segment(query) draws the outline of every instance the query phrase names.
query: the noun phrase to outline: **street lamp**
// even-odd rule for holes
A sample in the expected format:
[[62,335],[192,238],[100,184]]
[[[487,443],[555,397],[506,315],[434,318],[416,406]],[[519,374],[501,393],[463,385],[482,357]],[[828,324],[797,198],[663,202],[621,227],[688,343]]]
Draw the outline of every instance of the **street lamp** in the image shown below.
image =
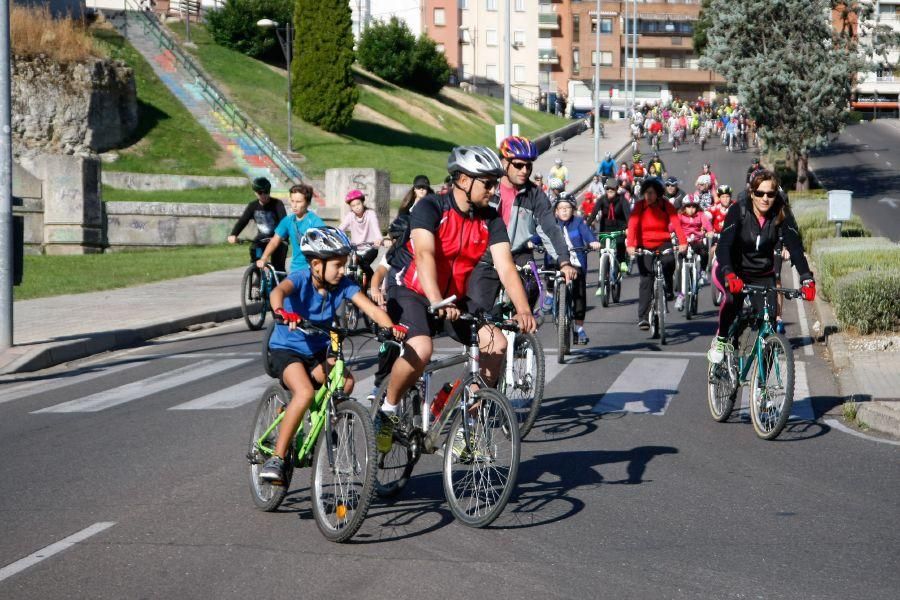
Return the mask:
[[[256,25],[266,30],[270,28],[274,29],[286,60],[287,74],[287,102],[288,112],[287,127],[288,149],[289,153],[293,151],[292,137],[292,100],[291,77],[292,47],[292,24],[289,22],[282,26],[276,21],[266,18],[258,20]],[[281,34],[284,29],[284,36]]]

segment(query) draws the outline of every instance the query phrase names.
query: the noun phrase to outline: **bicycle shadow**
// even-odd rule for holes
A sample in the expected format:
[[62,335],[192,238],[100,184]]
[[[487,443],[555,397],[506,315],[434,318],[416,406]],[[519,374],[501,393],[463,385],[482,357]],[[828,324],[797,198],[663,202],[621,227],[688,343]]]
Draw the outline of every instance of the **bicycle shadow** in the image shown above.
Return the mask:
[[[644,478],[650,461],[659,456],[678,453],[679,449],[669,446],[640,446],[627,450],[603,450],[563,452],[541,455],[521,463],[518,472],[517,484],[506,510],[491,526],[491,528],[514,529],[527,528],[555,523],[573,516],[585,508],[585,502],[573,495],[573,491],[593,489],[601,485],[637,485],[653,482]],[[616,480],[605,479],[597,467],[626,462],[626,479]]]
[[[817,420],[827,415],[827,411],[844,400],[831,396],[817,396],[803,400],[810,402],[813,412],[813,419],[793,413],[782,431],[772,442],[794,442],[814,439],[830,433],[832,428],[828,425]],[[743,425],[752,428],[749,406],[736,406],[727,420],[722,424],[735,425]],[[740,396],[736,402],[740,403]]]

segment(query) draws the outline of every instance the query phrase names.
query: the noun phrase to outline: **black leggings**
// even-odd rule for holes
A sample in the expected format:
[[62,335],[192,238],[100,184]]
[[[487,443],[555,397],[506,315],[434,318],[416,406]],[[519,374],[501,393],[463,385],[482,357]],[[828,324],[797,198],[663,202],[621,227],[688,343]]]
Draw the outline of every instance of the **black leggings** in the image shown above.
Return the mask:
[[[287,256],[287,246],[284,244],[279,244],[278,248],[273,252],[269,262],[272,264],[276,271],[285,272],[285,264]],[[261,256],[271,238],[266,238],[263,240],[254,240],[250,246],[249,251],[251,262],[256,262]]]
[[578,277],[572,282],[571,289],[572,298],[571,299],[573,310],[573,319],[579,321],[583,321],[586,313],[586,275],[583,269],[578,269]]
[[[733,323],[743,306],[745,293],[731,294],[718,267],[713,271],[713,283],[723,294],[723,299],[720,305],[719,320],[717,335],[721,337],[726,337]],[[738,275],[745,284],[764,286],[774,286],[776,282],[774,274],[760,276]],[[752,300],[755,313],[761,311],[763,304],[763,296],[754,293]],[[774,311],[776,304],[775,292],[771,292],[769,296],[769,302]]]
[[[640,274],[638,314],[639,319],[644,320],[648,317],[655,277],[653,265],[654,255],[638,255],[637,262]],[[666,296],[671,295],[673,288],[673,277],[676,265],[675,257],[672,253],[661,256],[665,285]],[[667,243],[657,248],[662,251],[672,247],[672,243]]]
[[365,275],[366,288],[368,288],[375,271],[370,267],[377,257],[378,255],[378,248],[371,248],[358,255],[358,263],[360,268]]

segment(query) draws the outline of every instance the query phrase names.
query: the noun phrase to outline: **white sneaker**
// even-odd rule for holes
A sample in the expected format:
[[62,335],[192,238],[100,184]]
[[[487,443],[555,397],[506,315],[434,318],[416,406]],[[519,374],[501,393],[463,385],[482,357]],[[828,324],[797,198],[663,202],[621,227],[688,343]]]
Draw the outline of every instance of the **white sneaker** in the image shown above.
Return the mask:
[[727,344],[727,340],[724,338],[716,336],[713,340],[708,351],[707,356],[709,362],[715,364],[720,364],[724,359],[724,354]]
[[679,293],[677,297],[675,302],[675,306],[676,310],[681,311],[683,310],[684,304],[684,295]]

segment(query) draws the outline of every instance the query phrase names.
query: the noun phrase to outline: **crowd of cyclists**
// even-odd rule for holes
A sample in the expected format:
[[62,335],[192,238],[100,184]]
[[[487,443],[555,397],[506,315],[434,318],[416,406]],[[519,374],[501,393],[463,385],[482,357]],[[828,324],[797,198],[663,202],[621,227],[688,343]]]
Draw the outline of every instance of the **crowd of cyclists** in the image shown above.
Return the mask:
[[[567,189],[568,171],[559,159],[546,179],[533,171],[538,148],[528,139],[511,135],[495,150],[481,146],[454,147],[447,161],[448,179],[436,193],[425,176],[418,176],[383,238],[375,212],[365,206],[365,194],[353,188],[345,197],[350,209],[338,227],[328,227],[308,209],[313,189],[301,184],[290,189],[291,215],[279,214],[266,180],[253,181],[257,199],[249,205],[228,239],[232,242],[251,218],[259,231],[251,256],[260,263],[283,264],[283,240],[289,240],[293,249],[290,273],[271,294],[271,307],[281,320],[269,342],[276,368],[292,396],[274,455],[264,464],[259,477],[273,485],[282,480],[286,445],[325,376],[327,339],[316,340],[297,325],[303,320],[329,326],[341,302],[352,302],[377,325],[390,330],[404,343],[402,354],[383,345],[375,386],[389,376],[385,400],[375,419],[376,447],[382,454],[390,449],[399,400],[421,375],[433,352],[433,338],[442,331],[458,341],[468,336],[458,319],[463,312],[493,312],[502,286],[514,308],[511,316],[522,333],[535,332],[541,302],[527,293],[518,268],[533,260],[536,247],[543,248],[546,264],[556,268],[565,282],[572,284],[575,343],[589,343],[583,327],[587,302],[587,252],[599,248],[597,232],[627,231],[616,245],[616,263],[624,274],[636,263],[640,277],[637,325],[647,330],[655,253],[662,257],[666,296],[680,311],[684,300],[673,279],[678,257],[691,245],[702,261],[703,272],[714,256],[710,279],[722,295],[717,336],[711,342],[707,359],[721,362],[728,329],[743,303],[743,283],[774,285],[783,257],[789,257],[800,274],[804,299],[815,298],[815,283],[804,257],[795,222],[776,176],[755,162],[748,170],[746,185],[735,197],[733,188],[720,182],[708,163],[688,186],[669,174],[657,151],[660,136],[668,135],[675,149],[690,135],[699,143],[711,134],[722,135],[728,149],[753,143],[756,128],[740,106],[707,104],[701,101],[646,105],[633,114],[635,151],[630,164],[606,155],[579,203]],[[479,331],[482,377],[488,385],[496,384],[506,353],[506,338],[488,324]],[[360,257],[371,286],[367,291],[344,276],[348,255],[363,244],[369,247]],[[638,146],[645,136],[653,149],[646,164]],[[372,269],[382,244],[389,249]],[[348,394],[354,379],[347,373]]]

